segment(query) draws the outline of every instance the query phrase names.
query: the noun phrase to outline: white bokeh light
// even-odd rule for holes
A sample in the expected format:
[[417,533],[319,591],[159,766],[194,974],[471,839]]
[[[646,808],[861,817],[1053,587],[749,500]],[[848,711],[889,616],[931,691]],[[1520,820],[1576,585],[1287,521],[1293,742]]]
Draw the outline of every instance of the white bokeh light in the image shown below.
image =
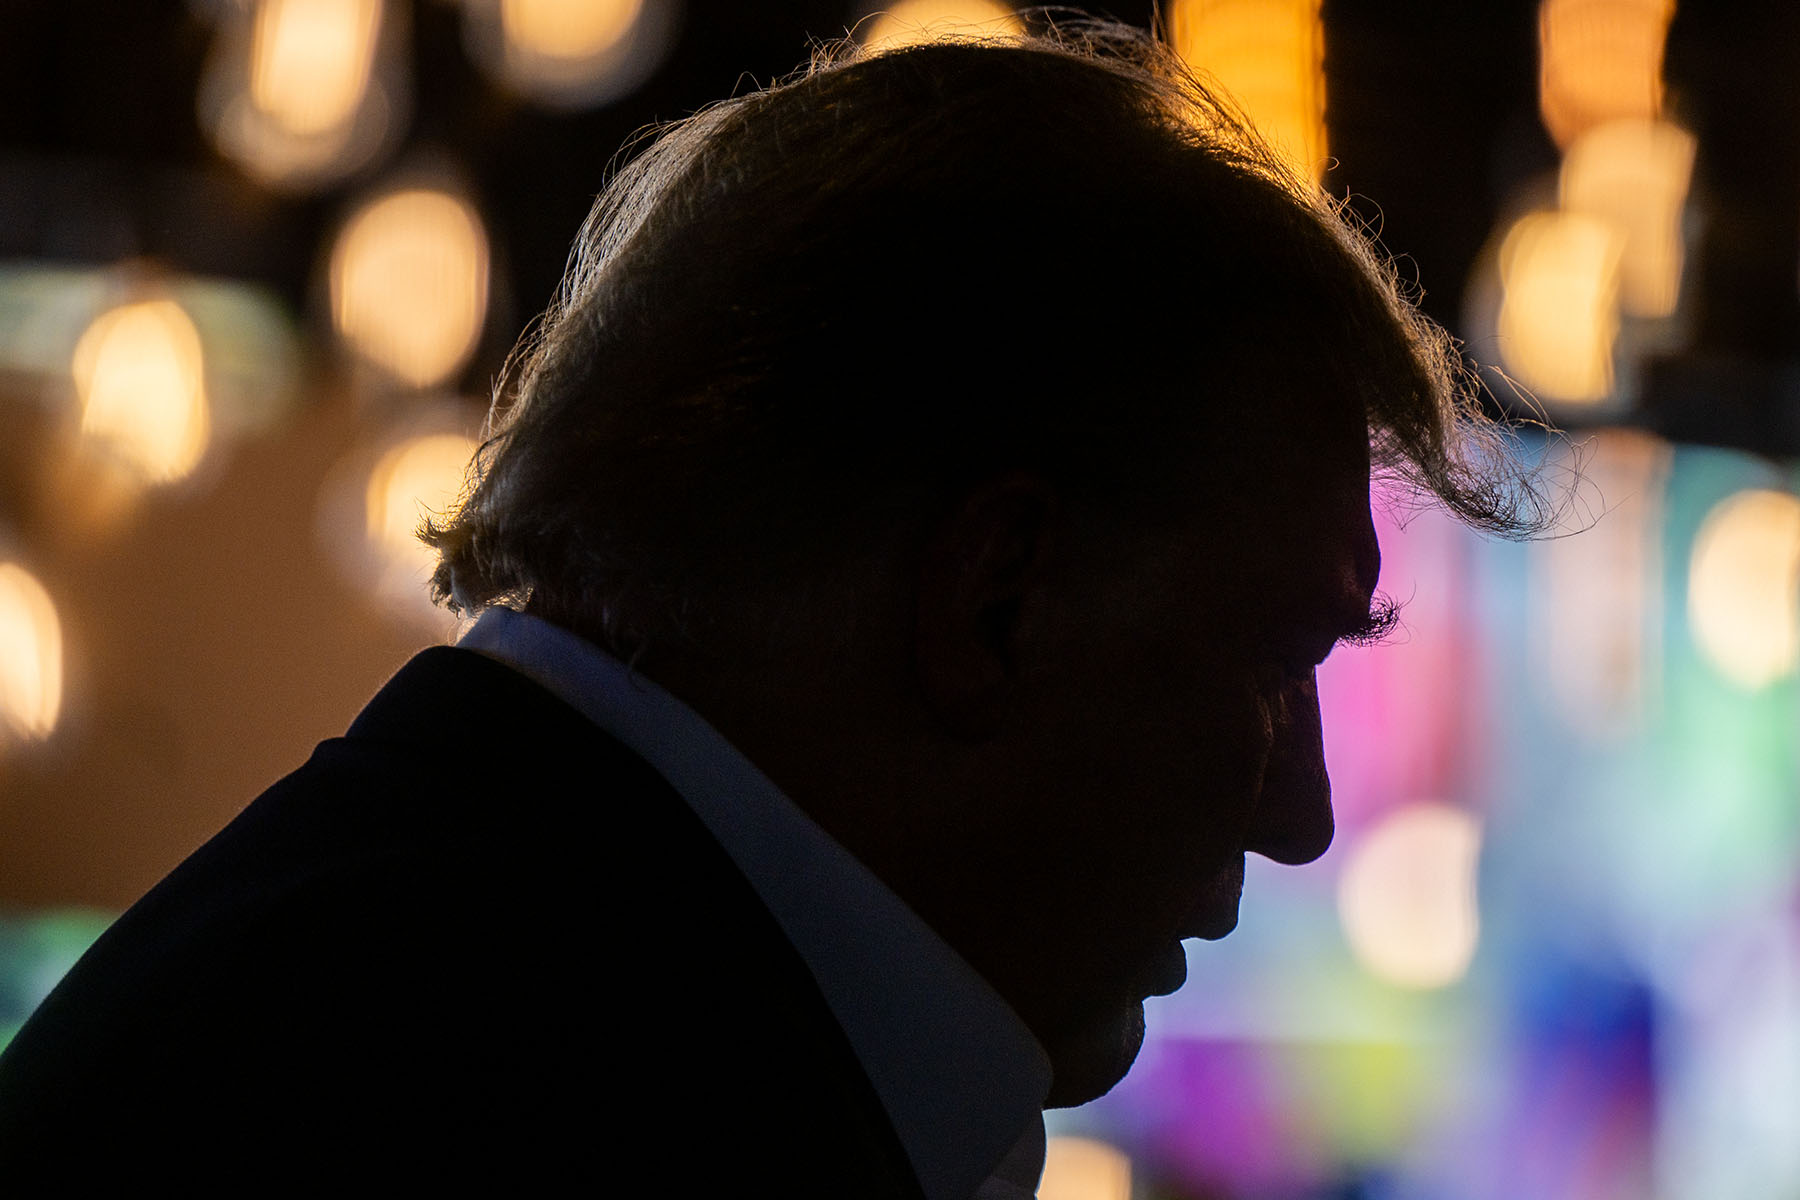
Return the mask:
[[1688,581],[1688,619],[1695,643],[1706,659],[1722,674],[1743,688],[1755,690],[1791,673],[1800,659],[1800,499],[1784,492],[1753,488],[1728,497],[1709,512],[1694,541]]
[[1400,986],[1423,989],[1445,986],[1461,978],[1468,969],[1480,936],[1475,877],[1482,833],[1472,815],[1446,805],[1429,803],[1406,806],[1391,812],[1353,846],[1339,878],[1338,909],[1344,933],[1357,960],[1374,976]]

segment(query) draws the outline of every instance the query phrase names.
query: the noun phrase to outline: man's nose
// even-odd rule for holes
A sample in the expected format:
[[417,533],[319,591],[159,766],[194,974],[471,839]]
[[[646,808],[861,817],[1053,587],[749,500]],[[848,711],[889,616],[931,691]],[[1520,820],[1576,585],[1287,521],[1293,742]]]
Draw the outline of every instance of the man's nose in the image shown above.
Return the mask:
[[1295,865],[1311,862],[1326,853],[1335,832],[1330,799],[1330,785],[1323,756],[1321,722],[1315,681],[1311,678],[1288,689],[1274,723],[1273,738],[1259,799],[1245,848],[1280,863]]

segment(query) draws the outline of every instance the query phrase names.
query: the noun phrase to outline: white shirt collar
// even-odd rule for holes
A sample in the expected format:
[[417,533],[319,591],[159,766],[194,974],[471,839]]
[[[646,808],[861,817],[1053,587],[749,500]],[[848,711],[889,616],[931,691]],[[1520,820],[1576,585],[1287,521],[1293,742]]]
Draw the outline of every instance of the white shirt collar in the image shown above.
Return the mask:
[[1035,1146],[1037,1172],[1043,1166],[1041,1108],[1050,1084],[1049,1058],[1022,1022],[985,980],[880,880],[802,811],[692,708],[582,638],[537,618],[501,608],[489,608],[458,644],[506,664],[558,696],[638,754],[673,785],[736,863],[810,969],[885,1107],[928,1200],[968,1200],[1001,1165],[1013,1179],[1034,1171],[1016,1160]]

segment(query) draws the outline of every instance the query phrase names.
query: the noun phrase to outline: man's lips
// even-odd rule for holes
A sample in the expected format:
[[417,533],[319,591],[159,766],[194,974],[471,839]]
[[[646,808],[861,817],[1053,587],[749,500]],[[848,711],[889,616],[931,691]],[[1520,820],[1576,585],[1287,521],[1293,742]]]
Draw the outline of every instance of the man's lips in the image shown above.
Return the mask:
[[1187,979],[1187,958],[1181,942],[1188,938],[1215,940],[1225,937],[1234,930],[1238,922],[1238,909],[1244,884],[1244,863],[1241,857],[1219,872],[1175,940],[1170,941],[1153,959],[1141,985],[1145,995],[1168,995],[1180,989]]
[[[1221,939],[1233,931],[1238,923],[1238,910],[1244,883],[1244,863],[1241,857],[1219,872],[1180,933],[1179,938]],[[1145,985],[1148,995],[1170,995],[1184,985],[1187,977],[1187,959],[1180,940],[1173,940],[1153,960]]]

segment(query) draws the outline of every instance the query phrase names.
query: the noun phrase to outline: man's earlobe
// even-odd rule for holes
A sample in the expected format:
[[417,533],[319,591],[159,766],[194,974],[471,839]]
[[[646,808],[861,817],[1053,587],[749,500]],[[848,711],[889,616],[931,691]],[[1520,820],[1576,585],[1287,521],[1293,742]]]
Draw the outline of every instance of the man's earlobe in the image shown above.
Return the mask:
[[1036,589],[1042,586],[1061,506],[1055,488],[1040,476],[1017,471],[991,480],[969,493],[927,536],[920,561],[914,635],[914,660],[923,698],[949,734],[962,740],[983,740],[997,732],[1015,698],[1022,617]]

